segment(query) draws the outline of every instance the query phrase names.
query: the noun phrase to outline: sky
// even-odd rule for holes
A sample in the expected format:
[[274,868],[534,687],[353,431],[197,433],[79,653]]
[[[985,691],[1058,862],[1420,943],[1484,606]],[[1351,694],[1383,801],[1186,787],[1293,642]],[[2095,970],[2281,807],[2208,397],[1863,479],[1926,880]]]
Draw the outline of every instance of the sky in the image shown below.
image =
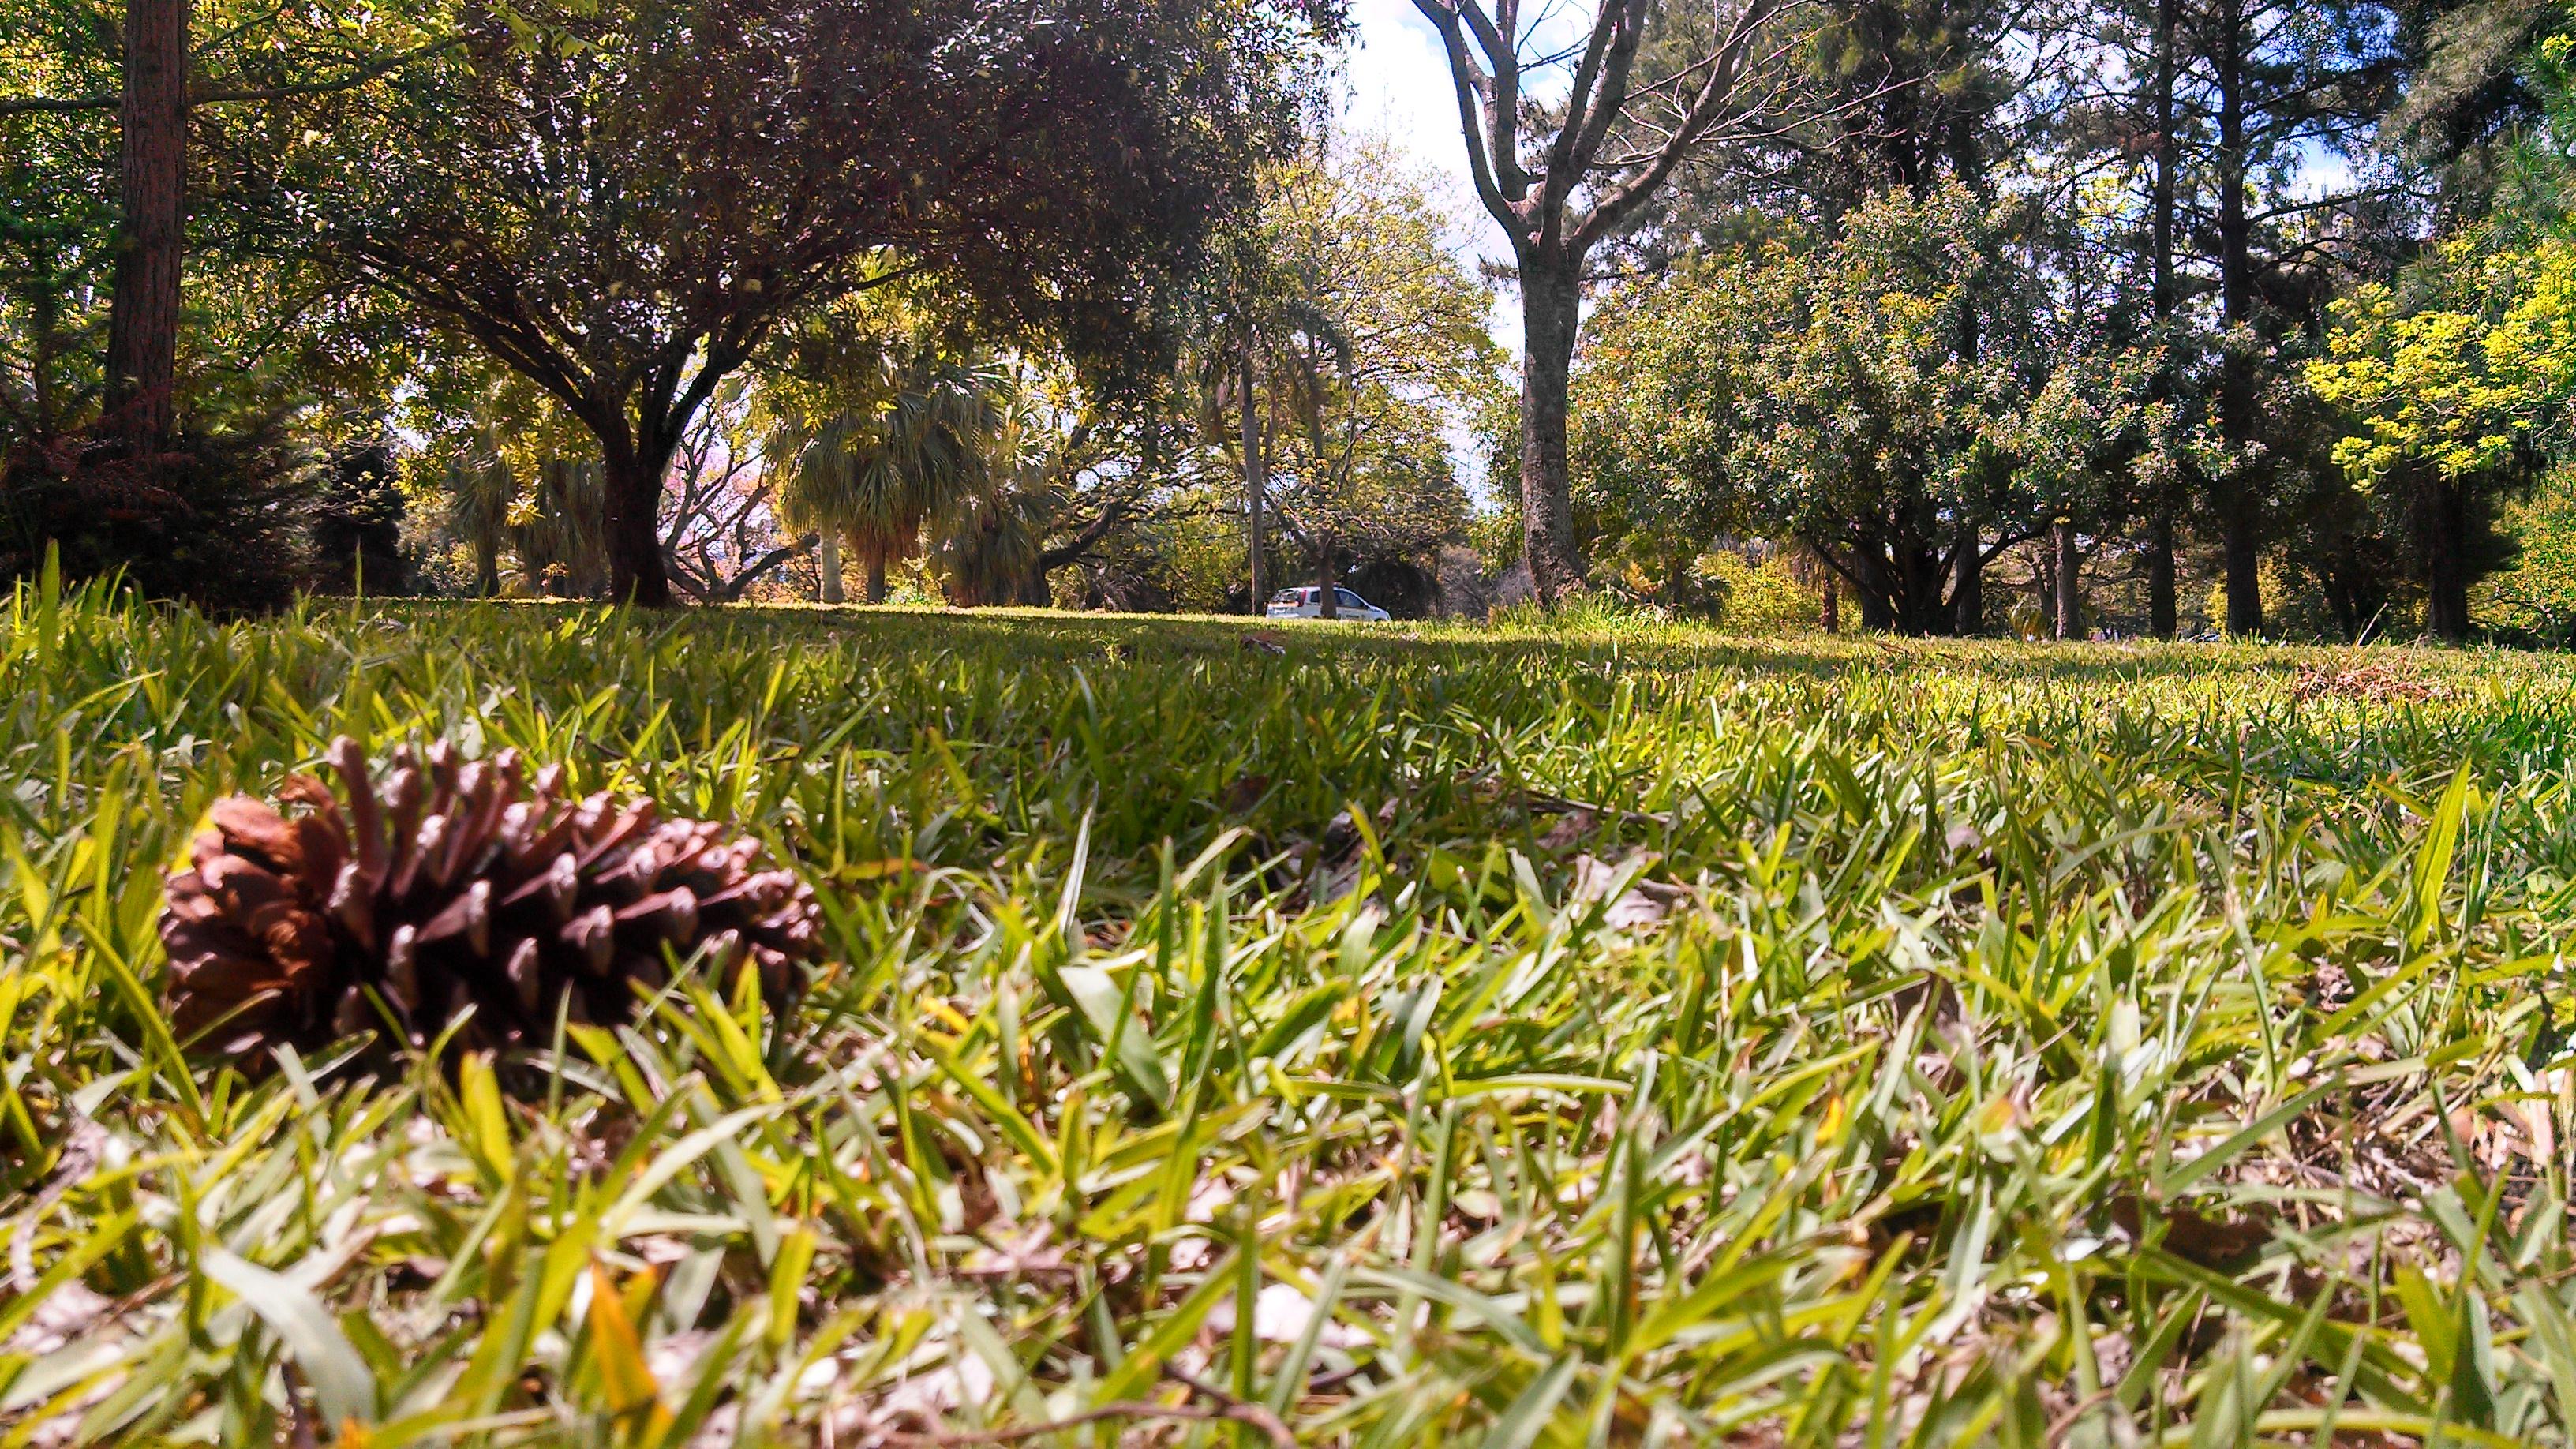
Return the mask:
[[[1504,258],[1507,249],[1497,226],[1473,196],[1447,63],[1437,35],[1408,0],[1349,0],[1355,39],[1345,58],[1341,122],[1347,134],[1378,134],[1392,141],[1432,185],[1432,194],[1450,215],[1450,246],[1469,262]],[[1479,508],[1492,505],[1481,445],[1462,419],[1453,419],[1448,431],[1452,463]],[[1511,298],[1499,291],[1487,326],[1507,350],[1517,355],[1520,339]]]
[[1438,184],[1435,194],[1452,214],[1453,240],[1472,256],[1499,256],[1504,249],[1498,228],[1475,201],[1467,180],[1466,157],[1447,65],[1437,35],[1409,0],[1350,0],[1355,42],[1346,56],[1341,122],[1352,133],[1377,133],[1390,139]]

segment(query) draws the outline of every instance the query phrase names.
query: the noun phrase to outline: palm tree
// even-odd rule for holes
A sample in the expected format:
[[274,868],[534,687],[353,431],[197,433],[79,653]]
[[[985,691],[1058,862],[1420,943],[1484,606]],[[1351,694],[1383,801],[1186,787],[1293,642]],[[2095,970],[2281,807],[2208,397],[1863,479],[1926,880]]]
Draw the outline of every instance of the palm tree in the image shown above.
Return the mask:
[[494,596],[500,589],[499,556],[510,541],[512,509],[517,500],[517,485],[504,462],[486,440],[478,439],[476,446],[449,462],[444,482],[451,501],[451,525],[456,536],[470,548],[475,560],[475,593],[482,597]]
[[604,515],[605,470],[598,460],[551,458],[539,464],[535,492],[520,516],[514,535],[530,587],[537,592],[596,597],[607,591],[609,574],[606,537],[595,521]]
[[1043,562],[1047,530],[1063,502],[1060,456],[1064,440],[1039,414],[1037,400],[1016,387],[999,410],[1000,426],[988,436],[974,486],[959,489],[933,520],[930,562],[950,602],[964,607],[1046,602]]
[[772,456],[793,461],[780,504],[790,525],[819,532],[824,603],[839,602],[839,546],[846,545],[867,570],[866,602],[883,603],[888,563],[920,554],[923,525],[980,484],[989,439],[1003,428],[1005,375],[981,360],[940,356],[926,347],[899,351],[876,343],[846,347],[823,390],[830,406],[808,409],[783,398],[769,401]]

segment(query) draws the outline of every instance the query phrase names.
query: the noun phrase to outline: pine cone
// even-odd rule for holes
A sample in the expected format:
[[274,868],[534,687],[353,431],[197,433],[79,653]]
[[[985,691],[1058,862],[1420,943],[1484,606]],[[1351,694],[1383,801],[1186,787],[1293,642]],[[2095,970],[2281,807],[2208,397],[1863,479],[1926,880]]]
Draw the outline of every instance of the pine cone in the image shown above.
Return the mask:
[[379,789],[356,742],[340,738],[328,756],[347,796],[346,809],[321,780],[298,774],[279,791],[293,816],[241,794],[217,802],[185,868],[171,872],[160,930],[171,964],[166,996],[173,1029],[184,1042],[213,1028],[198,1047],[256,1069],[276,1043],[310,1053],[354,1032],[391,1023],[415,1047],[429,1041],[471,1004],[476,1010],[461,1039],[471,1046],[540,1046],[551,1043],[559,1002],[571,1021],[608,1025],[631,1019],[644,989],[666,983],[665,948],[684,960],[704,946],[709,979],[729,990],[748,968],[773,1011],[790,1007],[819,948],[813,892],[790,870],[755,871],[759,844],[709,821],[655,820],[650,801],[617,802],[603,792],[575,803],[561,798],[562,767],[550,766],[526,783],[516,751],[461,766],[447,743],[432,745],[424,763],[399,748]]

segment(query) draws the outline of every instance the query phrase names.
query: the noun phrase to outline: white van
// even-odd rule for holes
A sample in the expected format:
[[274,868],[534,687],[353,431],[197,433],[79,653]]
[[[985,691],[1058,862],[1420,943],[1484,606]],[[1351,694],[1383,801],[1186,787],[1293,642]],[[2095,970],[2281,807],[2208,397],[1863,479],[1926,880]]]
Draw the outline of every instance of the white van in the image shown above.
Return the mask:
[[[1267,606],[1267,616],[1277,618],[1299,617],[1314,618],[1322,615],[1321,587],[1307,586],[1279,590]],[[1334,592],[1338,616],[1347,619],[1388,623],[1392,617],[1387,611],[1370,604],[1348,588],[1336,587]]]

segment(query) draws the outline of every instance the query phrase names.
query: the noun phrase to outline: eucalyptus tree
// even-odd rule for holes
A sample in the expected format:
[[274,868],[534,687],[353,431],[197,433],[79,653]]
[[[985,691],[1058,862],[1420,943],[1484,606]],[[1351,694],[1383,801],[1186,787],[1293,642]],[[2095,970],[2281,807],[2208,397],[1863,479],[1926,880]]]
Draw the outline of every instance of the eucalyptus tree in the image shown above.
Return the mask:
[[1802,41],[1788,23],[1794,0],[1719,0],[1706,11],[1655,0],[1594,0],[1587,6],[1522,5],[1521,0],[1414,0],[1444,42],[1475,194],[1508,239],[1521,297],[1523,346],[1518,455],[1525,555],[1539,596],[1549,604],[1584,583],[1585,567],[1571,502],[1567,445],[1568,384],[1581,316],[1587,268],[1595,250],[1635,225],[1685,158],[1776,124],[1796,80],[1785,60]]

